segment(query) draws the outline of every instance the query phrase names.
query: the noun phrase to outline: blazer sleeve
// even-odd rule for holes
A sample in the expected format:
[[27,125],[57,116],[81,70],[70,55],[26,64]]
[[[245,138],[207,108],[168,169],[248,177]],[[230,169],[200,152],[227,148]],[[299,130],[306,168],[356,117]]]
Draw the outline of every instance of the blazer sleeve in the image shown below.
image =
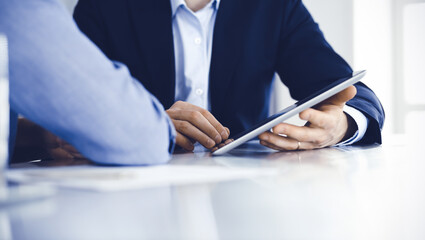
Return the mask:
[[[301,0],[286,0],[284,5],[279,40],[279,46],[276,69],[284,84],[287,85],[293,98],[299,100],[337,79],[352,75],[352,70],[345,60],[336,53],[325,39],[319,27],[303,4]],[[365,144],[382,143],[381,138],[381,132],[384,122],[385,116],[383,108],[376,95],[364,84],[360,82],[355,85],[357,89],[357,95],[346,104],[359,110],[370,120],[365,135],[357,144]]]
[[10,103],[11,109],[43,127],[75,146],[83,155],[100,164],[124,165],[140,165],[165,163],[169,160],[174,143],[175,131],[161,104],[136,80],[132,78],[128,70],[124,65],[112,62],[88,39],[80,32],[64,7],[56,0],[35,1],[31,0],[22,0],[18,1],[0,1],[0,32],[4,32],[9,39],[10,59]]

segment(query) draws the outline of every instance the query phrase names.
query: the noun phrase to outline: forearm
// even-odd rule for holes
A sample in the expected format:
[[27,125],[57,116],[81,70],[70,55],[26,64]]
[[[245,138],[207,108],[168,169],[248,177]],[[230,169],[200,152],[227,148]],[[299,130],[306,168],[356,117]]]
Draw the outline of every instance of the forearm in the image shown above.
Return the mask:
[[36,123],[73,145],[85,156],[98,163],[107,164],[129,164],[136,165],[165,163],[170,157],[169,149],[174,139],[174,130],[161,105],[144,87],[131,77],[126,67],[118,64],[114,64],[91,42],[79,31],[65,9],[55,0],[36,1],[32,0],[10,2],[0,1],[0,30],[5,30],[10,40],[11,57],[10,62],[10,74],[11,108]]

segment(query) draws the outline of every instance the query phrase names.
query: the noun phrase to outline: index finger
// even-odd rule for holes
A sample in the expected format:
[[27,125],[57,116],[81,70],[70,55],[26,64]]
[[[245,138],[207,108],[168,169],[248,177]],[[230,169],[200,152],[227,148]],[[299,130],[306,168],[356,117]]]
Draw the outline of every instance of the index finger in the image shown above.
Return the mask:
[[[193,110],[172,110],[168,112],[172,118],[172,119],[177,131],[185,131],[185,135],[189,136],[196,141],[200,141],[199,136],[202,140],[206,137],[218,144],[223,141],[223,140],[220,134],[216,129],[199,111]],[[192,135],[195,134],[195,136]]]
[[229,138],[229,131],[212,115],[209,111],[199,107],[195,106],[196,110],[200,112],[210,123],[218,132],[221,136],[223,141]]
[[314,128],[306,126],[299,126],[288,124],[279,124],[273,128],[273,133],[279,135],[279,134],[283,134],[290,138],[300,142],[307,142],[319,144],[320,143],[327,143],[328,139],[327,135],[323,129],[321,128]]

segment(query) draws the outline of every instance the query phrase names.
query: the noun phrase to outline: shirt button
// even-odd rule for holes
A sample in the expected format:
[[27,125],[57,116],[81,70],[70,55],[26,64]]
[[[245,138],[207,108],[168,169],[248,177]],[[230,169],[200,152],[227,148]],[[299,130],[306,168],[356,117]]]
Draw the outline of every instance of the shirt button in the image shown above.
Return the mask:
[[200,96],[201,95],[205,92],[201,89],[197,89],[196,92],[196,94]]
[[202,39],[200,38],[195,38],[195,40],[194,41],[196,45],[200,45],[202,43]]

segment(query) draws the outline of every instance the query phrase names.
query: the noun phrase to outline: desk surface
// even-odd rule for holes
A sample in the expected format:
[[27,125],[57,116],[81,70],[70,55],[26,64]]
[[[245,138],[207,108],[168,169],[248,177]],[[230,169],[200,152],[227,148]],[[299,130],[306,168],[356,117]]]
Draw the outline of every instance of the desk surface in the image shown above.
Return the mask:
[[156,188],[116,193],[100,193],[61,189],[55,197],[47,200],[0,210],[0,238],[43,240],[56,239],[214,239],[425,239],[425,147],[408,145],[406,140],[395,138],[381,146],[335,148],[307,151],[275,153],[265,152],[255,153],[248,148],[241,149],[232,156],[214,157],[202,153],[176,155],[170,164],[209,165],[279,168],[281,174],[275,177],[250,179],[216,183]]

